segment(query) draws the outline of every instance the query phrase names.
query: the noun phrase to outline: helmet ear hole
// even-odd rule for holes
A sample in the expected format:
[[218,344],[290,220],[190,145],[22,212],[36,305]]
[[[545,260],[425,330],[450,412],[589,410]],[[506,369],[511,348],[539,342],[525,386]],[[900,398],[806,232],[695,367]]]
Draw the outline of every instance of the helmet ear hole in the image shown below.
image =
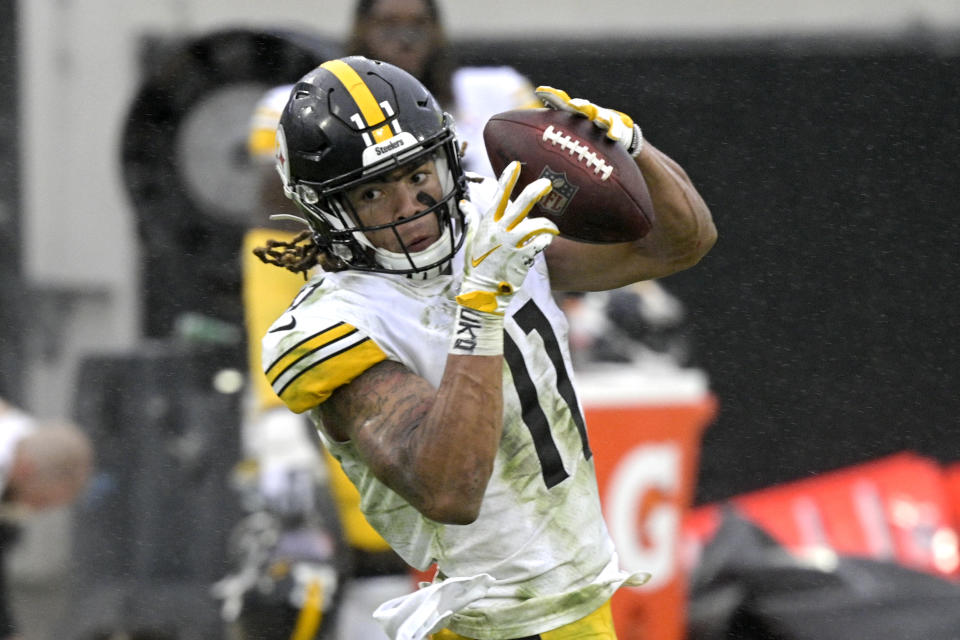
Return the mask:
[[319,196],[315,190],[308,186],[300,185],[298,188],[298,194],[301,200],[307,204],[316,205],[319,201]]

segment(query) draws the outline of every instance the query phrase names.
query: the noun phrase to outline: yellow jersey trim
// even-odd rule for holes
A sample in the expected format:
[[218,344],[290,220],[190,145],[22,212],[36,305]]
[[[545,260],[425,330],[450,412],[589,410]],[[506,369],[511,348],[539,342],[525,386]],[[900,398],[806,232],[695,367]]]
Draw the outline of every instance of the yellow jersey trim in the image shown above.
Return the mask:
[[355,332],[356,328],[348,324],[341,322],[298,343],[284,353],[264,371],[272,386],[292,366],[315,351],[331,343]]
[[[372,366],[386,359],[386,355],[380,347],[368,337],[363,336],[349,325],[340,325],[323,333],[337,333],[346,330],[339,338],[327,340],[325,344],[300,355],[287,368],[272,380],[274,390],[287,406],[296,413],[301,413],[323,403],[339,387],[347,384]],[[341,347],[338,340],[343,340],[348,343]],[[350,341],[352,337],[360,340]]]

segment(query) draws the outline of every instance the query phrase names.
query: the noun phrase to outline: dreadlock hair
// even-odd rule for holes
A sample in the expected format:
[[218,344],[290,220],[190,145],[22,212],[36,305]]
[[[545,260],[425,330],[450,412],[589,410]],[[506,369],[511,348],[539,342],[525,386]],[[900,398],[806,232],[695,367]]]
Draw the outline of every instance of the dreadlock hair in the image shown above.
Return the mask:
[[340,271],[347,267],[341,261],[330,255],[316,244],[313,239],[313,233],[309,230],[304,230],[290,241],[268,239],[266,245],[254,248],[252,253],[264,263],[284,268],[294,273],[302,274],[305,281],[308,277],[308,272],[318,265],[326,271]]

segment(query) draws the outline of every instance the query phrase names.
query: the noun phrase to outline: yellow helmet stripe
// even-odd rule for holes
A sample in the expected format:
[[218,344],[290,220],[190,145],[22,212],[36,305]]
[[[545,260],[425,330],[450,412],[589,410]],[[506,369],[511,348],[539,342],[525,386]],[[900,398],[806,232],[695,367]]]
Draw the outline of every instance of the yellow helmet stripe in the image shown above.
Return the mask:
[[[357,105],[364,120],[369,127],[385,121],[386,117],[376,99],[364,81],[354,69],[341,60],[334,60],[323,63],[321,66],[335,75],[351,96]],[[373,131],[373,137],[376,142],[381,142],[392,137],[393,133],[389,125],[385,125]]]

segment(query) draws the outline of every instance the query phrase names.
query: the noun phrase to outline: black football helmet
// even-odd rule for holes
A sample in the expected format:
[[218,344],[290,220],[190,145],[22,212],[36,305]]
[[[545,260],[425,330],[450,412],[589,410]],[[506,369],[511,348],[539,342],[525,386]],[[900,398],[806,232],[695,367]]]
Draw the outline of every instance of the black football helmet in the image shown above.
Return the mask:
[[[343,268],[407,275],[426,279],[443,271],[463,242],[464,220],[457,203],[467,195],[452,118],[444,112],[429,91],[412,75],[393,65],[356,56],[326,62],[306,75],[295,85],[281,117],[277,133],[277,168],[283,180],[285,194],[297,204],[313,233],[314,242]],[[375,226],[362,226],[345,193],[372,179],[378,179],[402,166],[427,160],[434,159],[443,192],[439,201],[423,193],[424,210],[411,218]],[[442,236],[430,246],[417,252],[407,250],[396,227],[426,215],[437,215]],[[364,232],[390,228],[400,241],[402,252],[389,251],[372,245]]]

